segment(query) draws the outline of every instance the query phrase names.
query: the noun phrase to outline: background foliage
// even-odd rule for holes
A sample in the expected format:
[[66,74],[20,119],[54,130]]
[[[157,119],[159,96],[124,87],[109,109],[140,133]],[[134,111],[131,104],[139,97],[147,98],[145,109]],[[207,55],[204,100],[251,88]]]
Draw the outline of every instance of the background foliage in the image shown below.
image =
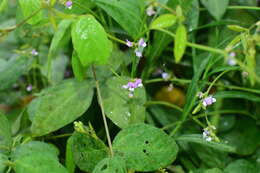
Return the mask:
[[260,107],[260,57],[259,53],[260,41],[259,1],[255,0],[75,0],[71,1],[61,0],[0,0],[0,157],[0,173],[10,172],[25,173],[73,173],[79,172],[112,173],[154,172],[161,173],[260,173]]

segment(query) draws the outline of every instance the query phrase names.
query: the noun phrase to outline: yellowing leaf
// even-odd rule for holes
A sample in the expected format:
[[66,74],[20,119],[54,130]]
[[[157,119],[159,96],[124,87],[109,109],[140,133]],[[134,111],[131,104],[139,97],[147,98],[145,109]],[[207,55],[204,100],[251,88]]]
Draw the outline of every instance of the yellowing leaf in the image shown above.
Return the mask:
[[177,29],[175,38],[174,47],[174,54],[176,63],[180,62],[184,54],[186,48],[187,36],[187,32],[185,26],[182,24],[180,24]]
[[172,14],[164,14],[162,15],[157,18],[151,23],[150,28],[154,29],[159,28],[166,28],[171,26],[175,24],[176,22],[176,16]]

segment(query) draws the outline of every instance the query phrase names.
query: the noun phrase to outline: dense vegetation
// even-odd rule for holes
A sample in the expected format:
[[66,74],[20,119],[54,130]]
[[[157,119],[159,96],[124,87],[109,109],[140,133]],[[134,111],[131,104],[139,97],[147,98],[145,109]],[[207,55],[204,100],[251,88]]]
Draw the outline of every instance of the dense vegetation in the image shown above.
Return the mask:
[[80,172],[103,173],[132,173],[137,172],[178,173],[260,173],[260,167],[260,48],[260,9],[258,0],[71,0],[0,0],[0,167],[0,173],[76,173]]

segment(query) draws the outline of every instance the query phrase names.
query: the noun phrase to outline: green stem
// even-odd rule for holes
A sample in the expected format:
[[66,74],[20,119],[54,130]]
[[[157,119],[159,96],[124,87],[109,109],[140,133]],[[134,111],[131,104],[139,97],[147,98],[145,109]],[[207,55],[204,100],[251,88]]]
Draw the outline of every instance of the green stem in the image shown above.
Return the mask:
[[162,101],[148,101],[145,103],[145,107],[147,107],[151,105],[161,105],[165,106],[170,107],[179,111],[181,112],[184,110],[182,108],[174,104],[168,102]]
[[[214,86],[223,87],[228,89],[237,90],[253,93],[260,94],[260,90],[248,88],[245,88],[237,86],[232,85],[218,84],[215,83]],[[174,82],[182,84],[186,84],[191,83],[191,80],[186,79],[182,79],[175,78],[167,80],[168,81]],[[159,82],[165,82],[165,80],[161,78],[157,78],[155,79],[147,80],[143,83],[148,84]],[[212,83],[210,82],[206,82],[204,83],[209,85]]]
[[[194,43],[188,42],[186,42],[186,44],[187,46],[203,50],[214,53],[220,54],[224,56],[227,56],[227,52],[220,49],[214,48],[207,46]],[[167,30],[161,28],[157,28],[154,30],[158,30],[167,34],[173,37],[174,39],[176,35],[173,33]]]
[[95,82],[97,91],[98,99],[101,110],[103,120],[105,128],[107,138],[110,151],[112,158],[114,154],[113,152],[112,145],[112,144],[109,131],[107,123],[104,109],[103,102],[101,95],[100,87],[99,85],[99,81],[97,79],[96,73],[94,65],[92,65],[92,69],[93,75]]
[[120,39],[119,39],[116,37],[112,35],[107,33],[107,36],[111,39],[125,45],[126,43],[126,42]]
[[[237,10],[241,9],[242,11],[242,9],[251,10],[260,10],[260,7],[250,6],[228,6],[227,9],[230,10]],[[204,8],[200,8],[200,11],[205,11],[208,9]]]
[[219,78],[220,80],[220,76],[221,77],[226,73],[231,70],[227,70],[225,71],[224,71],[217,76],[214,80],[215,81],[211,82],[210,86],[208,88],[205,94],[208,95],[211,89],[217,81]]

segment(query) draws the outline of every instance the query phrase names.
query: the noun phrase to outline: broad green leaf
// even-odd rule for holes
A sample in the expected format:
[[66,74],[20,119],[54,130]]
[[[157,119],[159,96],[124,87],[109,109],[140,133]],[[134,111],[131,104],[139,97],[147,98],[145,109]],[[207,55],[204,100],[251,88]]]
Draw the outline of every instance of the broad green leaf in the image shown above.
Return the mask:
[[171,26],[175,24],[176,22],[176,16],[172,14],[164,14],[160,16],[153,21],[152,22],[150,26],[150,28],[154,29],[159,28],[166,28]]
[[1,0],[0,3],[0,12],[1,12],[7,9],[8,7],[8,0]]
[[12,159],[14,160],[18,160],[23,158],[34,153],[45,153],[50,155],[54,157],[54,158],[58,156],[59,152],[57,148],[54,146],[53,145],[42,142],[36,141],[31,141],[25,144],[20,145],[16,148],[15,149],[12,153]]
[[174,54],[176,63],[179,63],[181,60],[185,52],[187,39],[187,32],[185,26],[182,24],[180,24],[177,29],[176,32],[176,34],[174,44]]
[[0,81],[1,85],[0,86],[0,90],[2,90],[10,88],[19,78],[22,75],[28,71],[32,62],[32,59],[27,57],[13,57],[8,61],[4,67],[0,69]]
[[71,24],[72,23],[71,20],[67,20],[65,19],[61,21],[58,26],[57,30],[54,35],[52,39],[50,47],[48,56],[53,56],[56,52],[59,47],[62,43],[63,39],[66,35],[66,34],[70,34],[69,31]]
[[83,66],[88,66],[92,64],[102,65],[107,63],[110,56],[110,54],[112,50],[112,44],[110,40],[108,40],[106,33],[103,27],[102,26],[94,17],[90,16],[80,16],[75,22],[72,27],[72,38],[73,46],[76,51]]
[[132,125],[120,131],[115,138],[113,142],[113,149],[116,156],[121,156],[125,161],[128,169],[132,169],[138,171],[153,171],[157,170],[162,167],[170,165],[175,159],[178,151],[178,147],[173,138],[169,136],[161,130],[152,126],[144,124],[139,124],[135,125]]
[[34,136],[40,136],[45,135],[58,129],[72,122],[83,114],[87,110],[91,103],[93,94],[93,82],[89,81],[79,82],[75,80],[67,80],[55,86],[45,89],[40,93],[38,98],[34,99],[29,105],[28,109],[29,117],[32,122],[31,130]]
[[229,145],[235,146],[236,148],[236,153],[240,155],[249,155],[253,153],[257,148],[260,141],[259,136],[258,138],[260,131],[258,127],[257,127],[255,122],[252,120],[245,118],[241,118],[238,122],[237,120],[233,130],[228,133],[221,135],[223,140],[227,141]]
[[10,123],[9,122],[5,115],[4,115],[0,113],[0,153],[3,152],[5,153],[9,151],[12,144],[11,131]]
[[82,170],[87,172],[91,172],[100,161],[104,158],[108,157],[108,147],[101,140],[96,137],[86,134],[76,132],[71,136],[72,144],[72,151],[74,160],[77,166]]
[[235,152],[235,147],[228,145],[222,142],[209,142],[202,138],[202,135],[196,134],[185,134],[187,135],[182,135],[175,140],[179,141],[183,141],[187,142],[198,143],[205,146],[213,148],[217,150],[228,152]]
[[5,155],[1,153],[0,154],[0,173],[6,173],[4,172],[6,168],[6,166],[5,162],[8,161],[8,157]]
[[190,145],[191,147],[191,151],[193,151],[195,152],[197,157],[201,160],[202,163],[209,167],[211,167],[224,168],[228,162],[229,163],[231,160],[231,159],[228,155],[228,153],[221,151],[208,147],[206,147],[203,145],[195,143],[191,143]]
[[124,160],[122,158],[118,157],[114,157],[110,158],[105,158],[98,163],[93,171],[93,173],[127,173],[127,171]]
[[81,81],[85,78],[86,74],[86,67],[85,67],[81,64],[78,56],[75,50],[72,55],[72,67],[74,75],[77,80]]
[[129,93],[128,89],[123,88],[123,85],[127,85],[127,83],[131,80],[126,77],[113,77],[108,79],[107,80],[105,86],[103,86],[101,91],[102,93],[103,102],[105,111],[107,117],[112,120],[115,124],[121,128],[124,128],[131,124],[140,123],[144,122],[145,116],[145,109],[144,104],[146,101],[146,97],[144,88],[136,88],[134,92],[134,96],[133,97],[129,97]]
[[29,155],[27,155],[17,160],[15,160],[14,165],[14,169],[16,173],[41,173],[45,172],[54,173],[68,173],[68,172],[59,162],[57,158],[53,157],[49,154],[44,152],[40,153],[33,153]]
[[69,173],[74,173],[76,166],[73,159],[73,150],[72,152],[73,138],[71,137],[69,138],[68,138],[66,146],[66,157],[65,159],[66,167]]
[[[68,66],[68,61],[69,61],[67,56],[63,54],[59,54],[55,59],[52,59],[51,66],[51,83],[53,84],[57,84],[61,82],[64,78],[64,74],[66,70],[67,64]],[[48,63],[46,63],[41,70],[42,70],[42,72],[46,77],[48,74]]]
[[[30,18],[27,22],[28,23],[32,25],[36,24],[42,20],[43,16],[42,10],[40,10],[41,8],[41,0],[19,0],[19,3],[21,7],[24,17],[24,19],[25,19],[33,15],[34,16]],[[36,13],[39,9],[40,11],[37,13]]]
[[15,172],[20,173],[40,173],[44,172],[67,173],[69,172],[59,163],[58,159],[58,155],[59,151],[58,152],[57,148],[52,145],[42,142],[35,141],[31,141],[31,142],[24,144],[20,145],[13,151],[12,155],[12,159],[14,162],[14,168]]
[[94,0],[99,7],[101,8],[119,24],[125,30],[129,33],[129,35],[135,39],[139,39],[137,38],[144,28],[144,24],[143,19],[145,7],[145,1],[143,0]]
[[260,171],[258,170],[257,172],[255,165],[254,165],[250,162],[246,160],[242,159],[238,159],[240,160],[236,160],[232,162],[225,168],[223,173],[256,173]]
[[224,14],[229,3],[229,0],[201,0],[201,2],[206,8],[209,12],[216,20],[220,20]]

